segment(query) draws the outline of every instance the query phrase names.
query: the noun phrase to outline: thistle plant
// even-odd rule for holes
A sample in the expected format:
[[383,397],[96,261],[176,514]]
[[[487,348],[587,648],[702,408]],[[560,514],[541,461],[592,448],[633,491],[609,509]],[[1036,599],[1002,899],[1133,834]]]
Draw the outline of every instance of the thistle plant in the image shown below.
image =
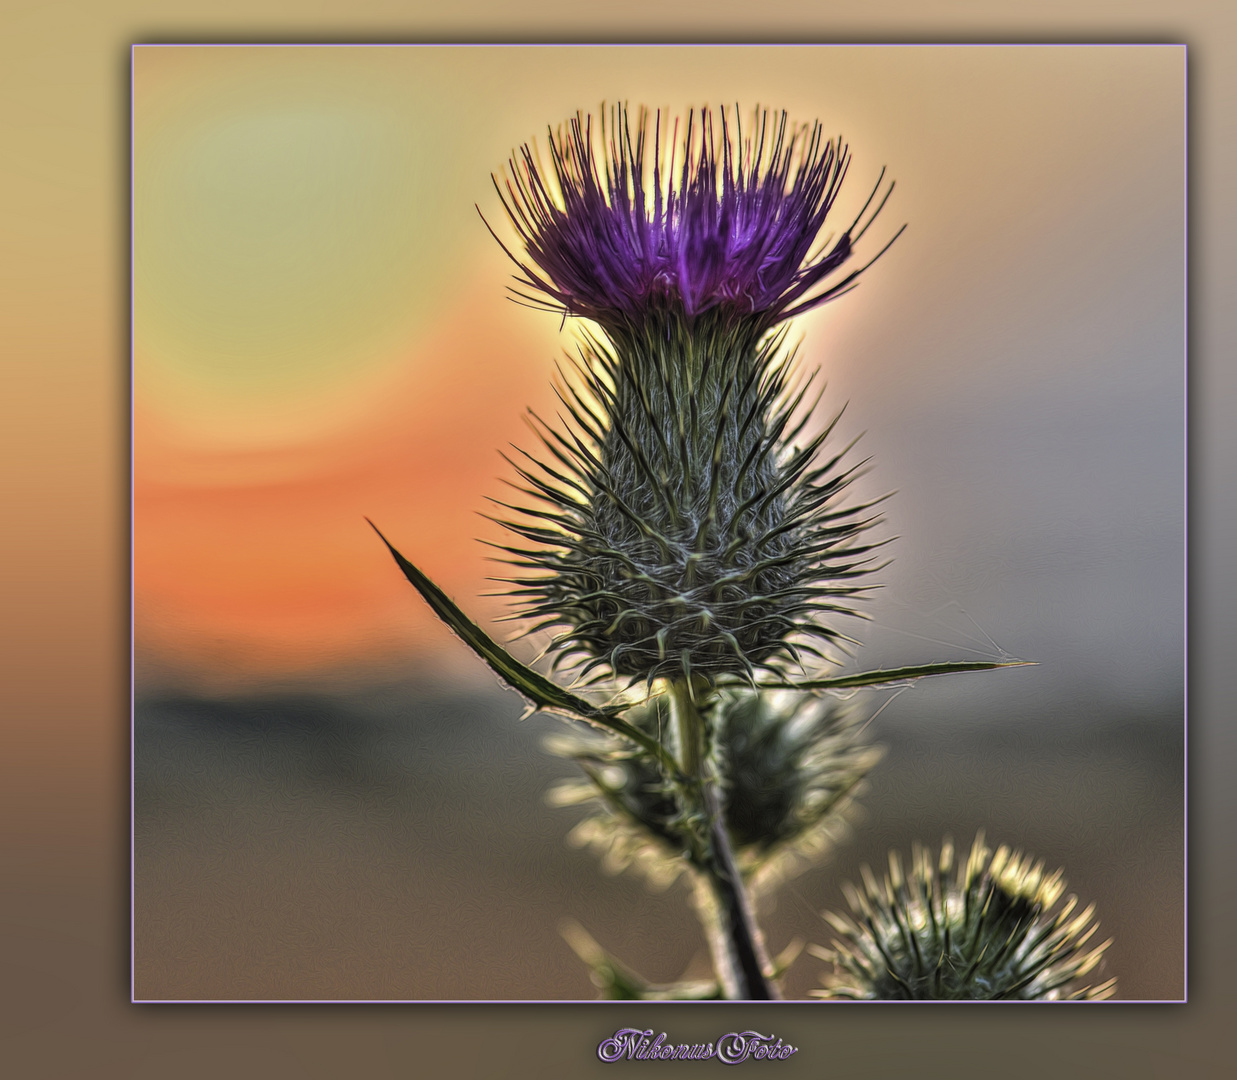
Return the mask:
[[880,753],[860,741],[861,715],[822,693],[1018,663],[966,662],[830,676],[825,666],[856,641],[843,631],[881,564],[878,501],[847,500],[864,463],[848,463],[849,447],[827,449],[838,418],[815,430],[814,373],[802,374],[787,340],[788,321],[849,291],[903,230],[855,267],[856,250],[894,190],[881,172],[859,212],[838,231],[831,218],[852,158],[843,141],[762,110],[745,127],[738,113],[692,112],[682,122],[616,107],[598,120],[580,114],[548,138],[548,168],[531,145],[515,154],[494,187],[518,242],[509,245],[486,223],[517,268],[515,300],[586,322],[554,388],[564,409],[557,424],[531,416],[540,445],[509,460],[519,495],[495,518],[512,534],[498,560],[513,569],[499,579],[528,635],[546,634],[547,675],[510,655],[388,542],[398,565],[433,608],[529,705],[585,723],[550,749],[579,763],[584,780],[558,789],[556,801],[590,806],[575,837],[600,851],[611,869],[633,866],[660,884],[688,875],[717,980],[657,988],[608,956],[581,928],[571,942],[601,985],[619,996],[773,998],[789,954],[771,962],[756,917],[756,902],[797,870],[821,858],[845,825],[848,808]]
[[778,323],[845,292],[860,270],[829,283],[884,202],[814,257],[809,253],[837,196],[849,159],[843,146],[762,116],[747,141],[722,116],[719,140],[710,113],[688,117],[675,183],[674,137],[663,143],[659,116],[652,135],[652,176],[647,176],[648,124],[643,116],[633,136],[625,113],[616,109],[603,164],[598,165],[591,121],[578,117],[551,144],[552,178],[543,177],[528,146],[511,165],[502,202],[528,253],[529,263],[516,258],[524,300],[596,322],[607,341],[588,335],[574,369],[582,388],[561,395],[574,431],[541,427],[546,459],[518,469],[528,496],[548,509],[518,508],[532,523],[503,522],[537,548],[508,548],[519,566],[539,572],[513,581],[527,617],[565,628],[549,644],[558,661],[582,659],[581,672],[655,681],[663,676],[695,698],[695,689],[798,658],[792,639],[836,641],[843,635],[821,616],[848,611],[857,578],[870,569],[873,546],[856,542],[875,519],[838,501],[855,472],[814,460],[830,429],[795,446],[812,412],[793,422],[807,388],[787,392],[793,357],[785,355]]

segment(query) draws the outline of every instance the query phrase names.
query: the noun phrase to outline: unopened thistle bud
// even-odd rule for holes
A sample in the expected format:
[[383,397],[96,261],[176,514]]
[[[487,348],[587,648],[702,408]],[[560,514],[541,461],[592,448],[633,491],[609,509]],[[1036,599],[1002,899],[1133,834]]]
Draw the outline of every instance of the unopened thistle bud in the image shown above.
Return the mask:
[[929,852],[916,846],[910,877],[906,878],[897,852],[890,855],[890,872],[880,884],[865,866],[863,892],[848,884],[845,891],[854,919],[829,913],[825,917],[840,935],[832,950],[812,950],[835,965],[817,996],[827,998],[899,1000],[1029,1000],[1100,999],[1113,995],[1115,978],[1096,986],[1083,983],[1083,978],[1099,966],[1109,941],[1088,951],[1085,946],[1098,927],[1092,905],[1077,915],[1074,896],[1054,911],[1066,887],[1060,871],[1045,875],[1044,865],[1002,846],[994,854],[978,836],[968,859],[952,879],[954,850],[947,840],[935,865]]
[[[717,769],[724,796],[727,827],[743,874],[759,892],[819,860],[846,826],[849,808],[866,774],[881,756],[881,751],[860,741],[864,716],[847,703],[790,694],[769,694],[736,689],[720,693],[708,704],[707,721],[716,734]],[[656,885],[670,884],[692,860],[693,833],[657,763],[620,739],[596,734],[557,735],[549,744],[551,751],[578,761],[589,780],[561,784],[553,794],[558,805],[584,804],[596,811],[575,830],[575,840],[598,850],[611,871],[633,866]],[[654,735],[671,724],[664,695],[628,712],[630,722]]]
[[579,116],[550,140],[551,169],[545,172],[528,146],[513,161],[499,195],[527,253],[516,294],[530,303],[594,321],[604,334],[586,334],[573,379],[559,389],[570,420],[566,430],[540,423],[546,457],[518,470],[535,504],[514,508],[528,519],[502,523],[536,546],[506,549],[537,576],[508,579],[537,628],[558,628],[550,649],[557,662],[579,663],[581,678],[594,671],[637,679],[746,678],[813,647],[803,639],[844,640],[821,616],[848,613],[875,546],[857,544],[871,505],[843,507],[838,500],[856,473],[815,457],[829,431],[800,440],[811,416],[802,406],[807,386],[793,387],[779,323],[849,290],[862,268],[841,275],[855,244],[884,204],[875,191],[855,221],[822,249],[814,249],[850,162],[843,144],[761,112],[745,138],[737,118],[689,115],[681,140],[641,114],[634,131],[620,107],[596,140],[592,119]]

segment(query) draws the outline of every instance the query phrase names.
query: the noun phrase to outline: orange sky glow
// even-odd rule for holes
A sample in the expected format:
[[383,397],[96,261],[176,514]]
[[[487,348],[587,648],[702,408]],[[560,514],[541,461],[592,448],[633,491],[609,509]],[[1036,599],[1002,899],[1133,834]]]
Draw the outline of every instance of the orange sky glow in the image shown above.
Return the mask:
[[367,516],[476,616],[502,615],[503,602],[475,596],[491,586],[482,577],[498,572],[481,543],[458,543],[462,535],[500,539],[500,528],[477,515],[493,508],[483,496],[503,497],[499,476],[516,479],[497,451],[512,442],[528,447],[532,438],[521,419],[528,388],[527,352],[520,353],[518,325],[470,318],[465,310],[419,347],[380,405],[354,426],[291,450],[243,451],[186,447],[150,407],[137,406],[135,421],[135,582],[138,634],[156,635],[160,653],[187,659],[206,642],[216,641],[233,670],[299,668],[334,658],[345,662],[371,647],[375,625],[432,635],[434,618],[407,584],[366,522]]

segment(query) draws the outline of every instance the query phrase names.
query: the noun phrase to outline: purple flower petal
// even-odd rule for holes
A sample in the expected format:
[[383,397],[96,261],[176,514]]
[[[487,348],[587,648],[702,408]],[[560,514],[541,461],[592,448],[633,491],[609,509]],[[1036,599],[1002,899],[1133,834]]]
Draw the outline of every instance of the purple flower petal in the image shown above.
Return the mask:
[[[863,267],[838,279],[834,276],[852,256],[852,245],[883,207],[892,185],[862,226],[882,180],[853,224],[820,250],[812,250],[841,188],[851,156],[840,140],[825,140],[821,126],[791,128],[786,114],[755,113],[755,131],[744,138],[736,107],[733,128],[722,111],[719,137],[711,110],[689,113],[682,140],[663,137],[661,113],[657,114],[649,149],[648,113],[641,109],[634,134],[623,106],[612,110],[609,132],[602,117],[600,139],[595,139],[593,117],[577,114],[565,131],[551,132],[549,184],[527,144],[512,161],[504,184],[494,181],[506,211],[524,245],[529,262],[521,261],[504,248],[521,269],[519,296],[532,303],[615,327],[644,321],[654,311],[674,311],[690,320],[710,309],[770,326],[848,291]],[[676,184],[676,150],[682,149]]]

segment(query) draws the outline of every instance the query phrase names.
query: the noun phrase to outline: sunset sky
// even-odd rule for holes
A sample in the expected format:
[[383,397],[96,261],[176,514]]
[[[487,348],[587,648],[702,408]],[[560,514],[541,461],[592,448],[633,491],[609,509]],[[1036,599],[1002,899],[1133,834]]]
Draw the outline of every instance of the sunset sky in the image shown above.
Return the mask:
[[[908,610],[917,633],[956,610],[1018,654],[1065,632],[1117,656],[1117,673],[1178,670],[1181,604],[1183,284],[1183,53],[1176,48],[148,47],[134,51],[134,267],[135,629],[140,671],[221,684],[340,668],[464,663],[365,524],[366,515],[479,619],[502,614],[501,601],[477,598],[492,567],[476,537],[499,540],[500,529],[480,517],[511,472],[498,455],[511,441],[530,448],[524,408],[552,413],[553,361],[572,345],[571,327],[506,299],[512,267],[477,215],[511,236],[489,178],[519,144],[606,100],[668,108],[766,104],[843,136],[855,157],[836,220],[847,223],[886,165],[897,189],[867,240],[870,255],[905,221],[910,228],[855,292],[799,321],[804,363],[823,366],[830,386],[821,414],[851,402],[841,430],[876,462],[866,493],[899,489],[888,516],[897,561],[887,577],[895,607],[876,608],[877,638]],[[959,640],[930,626],[927,636],[947,651]],[[1144,606],[1170,614],[1151,626]]]

